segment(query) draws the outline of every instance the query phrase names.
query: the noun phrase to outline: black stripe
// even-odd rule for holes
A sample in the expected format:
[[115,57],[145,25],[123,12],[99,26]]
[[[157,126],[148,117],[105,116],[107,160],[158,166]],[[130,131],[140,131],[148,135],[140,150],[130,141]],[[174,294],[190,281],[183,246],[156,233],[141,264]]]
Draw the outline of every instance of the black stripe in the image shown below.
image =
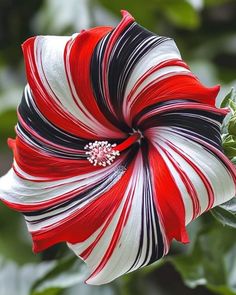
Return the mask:
[[[132,266],[130,267],[129,271],[131,270],[138,264],[143,252],[144,242],[144,231],[147,236],[147,246],[145,255],[145,259],[140,267],[150,264],[154,262],[162,257],[164,253],[164,246],[162,234],[160,229],[159,220],[154,201],[154,197],[151,178],[150,167],[147,155],[148,155],[148,144],[146,140],[142,140],[142,144],[141,147],[143,156],[144,172],[144,185],[142,193],[142,215],[141,217],[142,221],[142,225],[139,243],[139,248],[136,257]],[[150,248],[151,250],[151,256],[150,253]],[[157,237],[156,239],[155,234]]]
[[[64,158],[77,159],[85,159],[88,157],[84,153],[84,146],[90,142],[94,142],[94,139],[87,140],[76,136],[68,132],[64,131],[47,120],[37,107],[32,94],[28,91],[26,89],[23,93],[22,99],[18,109],[19,113],[23,120],[26,125],[32,130],[40,136],[49,142],[48,144],[42,141],[35,136],[30,132],[26,130],[20,122],[18,122],[17,129],[18,134],[24,138],[27,141],[48,153],[58,157]],[[107,139],[111,144],[116,143],[118,144],[123,140],[119,139]],[[75,149],[77,152],[75,153],[67,151],[63,151],[63,147]],[[51,145],[50,146],[50,142],[58,145],[62,147],[57,148]]]
[[[182,109],[184,110],[168,111],[164,112],[160,114],[154,115],[150,117],[137,127],[140,131],[144,131],[149,128],[162,126],[166,127],[170,127],[174,130],[178,131],[182,133],[191,135],[197,139],[201,139],[217,148],[222,151],[221,131],[220,128],[225,116],[221,114],[203,110],[189,109]],[[153,106],[154,110],[157,106]],[[191,139],[194,141],[194,138]]]
[[[192,100],[176,99],[171,99],[171,98],[167,100],[162,102],[155,103],[146,107],[143,108],[133,119],[133,125],[132,127],[136,129],[136,128],[140,128],[142,126],[138,126],[137,122],[139,121],[141,117],[142,117],[151,111],[158,109],[158,108],[167,106],[172,105],[176,105],[186,103],[194,103],[198,104],[197,102]],[[146,119],[149,120],[149,119],[150,118]],[[144,123],[146,121],[145,119]]]
[[[136,156],[139,148],[139,144],[138,143],[133,145],[124,161],[123,161],[117,169],[106,178],[102,179],[97,183],[89,189],[83,192],[68,200],[53,206],[49,208],[42,209],[31,212],[21,212],[26,216],[35,216],[43,214],[50,212],[52,212],[57,209],[63,208],[75,202],[80,201],[70,208],[62,212],[66,212],[71,209],[78,206],[83,203],[92,198],[96,195],[99,194],[114,182],[114,180],[118,177],[123,174],[123,172],[127,169],[129,165],[133,160]],[[62,214],[60,213],[52,215],[51,215],[42,219],[38,219],[34,221],[28,221],[31,223],[36,223],[40,222],[45,219],[51,219],[49,218]]]
[[[60,145],[64,147],[82,150],[89,141],[77,137],[72,134],[68,133],[57,127],[46,119],[36,106],[32,93],[28,93],[26,90],[27,100],[26,102],[25,91],[23,94],[21,102],[18,109],[19,113],[26,124],[39,135],[45,139],[53,143]],[[24,130],[23,126],[19,124],[22,130]],[[31,140],[33,137],[31,134]]]
[[[116,126],[118,126],[123,131],[128,133],[132,131],[124,122],[122,111],[122,106],[126,87],[135,66],[150,50],[169,39],[169,38],[157,36],[156,35],[140,26],[136,23],[132,23],[125,28],[114,45],[108,63],[109,65],[107,73],[102,71],[103,60],[106,47],[112,33],[110,33],[101,40],[96,47],[93,54],[91,64],[91,79],[95,97],[98,105],[107,118]],[[104,75],[107,75],[110,98],[110,102],[116,112],[116,116],[113,115],[106,103],[102,82]]]

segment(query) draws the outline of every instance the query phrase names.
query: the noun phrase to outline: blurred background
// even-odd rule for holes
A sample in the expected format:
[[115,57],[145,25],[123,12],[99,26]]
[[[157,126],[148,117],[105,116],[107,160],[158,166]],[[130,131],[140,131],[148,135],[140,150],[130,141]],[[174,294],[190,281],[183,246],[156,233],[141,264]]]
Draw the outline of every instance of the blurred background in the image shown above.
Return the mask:
[[[12,155],[6,143],[8,137],[15,137],[14,126],[16,122],[16,108],[20,100],[25,82],[24,66],[20,43],[34,35],[70,35],[83,29],[101,25],[115,25],[120,21],[120,9],[128,10],[141,25],[161,35],[169,36],[175,39],[183,58],[203,83],[209,86],[216,84],[222,84],[219,100],[236,84],[236,1],[223,0],[106,0],[33,0],[0,0],[0,177],[11,167]],[[83,282],[86,269],[67,249],[65,245],[58,245],[39,255],[34,255],[31,250],[31,241],[21,216],[0,204],[0,295],[73,295],[77,294],[88,295],[92,294],[111,295],[117,294],[126,295],[156,294],[161,295],[197,294],[202,295],[213,294],[232,295],[236,294],[236,229],[222,226],[209,212],[190,225],[188,229],[192,241],[187,247],[174,242],[168,257],[144,269],[125,276],[106,286],[96,287],[87,286]]]

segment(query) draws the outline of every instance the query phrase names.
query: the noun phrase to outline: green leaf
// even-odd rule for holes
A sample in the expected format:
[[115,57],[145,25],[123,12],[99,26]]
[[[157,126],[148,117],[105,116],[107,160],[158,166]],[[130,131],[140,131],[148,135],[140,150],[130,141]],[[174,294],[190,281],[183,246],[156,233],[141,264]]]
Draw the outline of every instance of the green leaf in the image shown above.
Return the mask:
[[229,106],[232,113],[234,115],[236,111],[236,104],[234,100],[230,99],[229,102]]
[[230,159],[236,157],[236,136],[228,134],[229,135],[226,135],[223,139],[223,143],[222,143],[224,151],[224,152],[227,156]]
[[226,203],[216,207],[210,211],[215,218],[221,223],[225,226],[226,225],[231,227],[236,228],[236,198],[233,198],[233,199],[227,202]]
[[174,266],[181,275],[186,285],[192,288],[200,285],[204,285],[218,294],[227,295],[236,295],[236,249],[235,238],[236,230],[229,227],[225,227],[218,225],[214,222],[208,226],[205,225],[199,233],[193,247],[192,251],[187,255],[182,255],[170,257],[168,259]]
[[[231,136],[232,135],[236,136],[236,114],[234,114],[231,118],[228,123],[228,132]],[[236,104],[233,105],[235,105],[234,107],[234,109],[235,107],[234,112],[236,112]],[[232,103],[231,104],[232,106]]]
[[222,108],[229,107],[231,111],[230,115],[226,117],[223,124],[222,133],[224,133],[222,137],[222,143],[224,150],[225,154],[227,155],[229,159],[232,159],[236,157],[236,92],[233,87],[231,90],[225,97],[220,105]]
[[231,160],[231,161],[235,166],[236,164],[236,157],[233,157]]
[[232,87],[230,91],[225,97],[222,101],[220,105],[221,108],[224,108],[229,106],[231,100],[232,101],[236,101],[235,98],[236,100],[236,93],[233,87]]
[[236,137],[232,135],[228,135],[224,137],[224,141],[223,144],[226,148],[227,147],[233,146],[236,140]]
[[236,199],[235,197],[233,198],[227,202],[219,206],[226,210],[232,212],[230,213],[236,214]]

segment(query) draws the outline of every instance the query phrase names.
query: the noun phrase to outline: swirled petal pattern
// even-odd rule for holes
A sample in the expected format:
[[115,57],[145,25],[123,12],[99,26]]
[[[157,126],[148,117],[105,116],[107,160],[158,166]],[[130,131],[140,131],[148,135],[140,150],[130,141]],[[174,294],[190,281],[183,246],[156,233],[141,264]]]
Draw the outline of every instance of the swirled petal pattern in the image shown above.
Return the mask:
[[123,11],[123,18],[116,28],[98,27],[69,37],[39,36],[27,40],[23,45],[28,84],[25,88],[18,110],[18,123],[16,127],[16,139],[9,139],[9,145],[14,151],[14,161],[12,169],[0,179],[0,197],[5,204],[23,214],[32,237],[34,251],[39,252],[57,243],[66,242],[75,253],[86,262],[91,272],[87,282],[91,284],[105,284],[125,273],[133,271],[157,260],[167,253],[173,238],[184,243],[188,242],[187,224],[209,209],[234,197],[236,178],[235,168],[222,152],[220,127],[228,110],[215,108],[215,99],[220,87],[204,87],[182,59],[173,39],[156,35],[137,24],[130,14]]

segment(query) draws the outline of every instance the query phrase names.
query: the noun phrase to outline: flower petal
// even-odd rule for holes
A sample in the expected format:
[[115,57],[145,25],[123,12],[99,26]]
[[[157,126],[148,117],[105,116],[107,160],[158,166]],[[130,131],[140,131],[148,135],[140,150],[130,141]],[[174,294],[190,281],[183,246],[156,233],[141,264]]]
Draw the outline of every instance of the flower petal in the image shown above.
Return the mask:
[[18,111],[17,137],[8,141],[14,153],[14,161],[12,169],[0,179],[0,198],[8,206],[23,213],[32,238],[34,251],[39,252],[57,243],[66,242],[75,253],[86,262],[91,271],[87,283],[98,285],[109,282],[121,275],[149,264],[167,254],[173,238],[184,243],[188,242],[186,225],[205,211],[232,198],[236,190],[236,169],[223,153],[220,129],[227,110],[215,108],[215,99],[220,86],[209,88],[202,85],[182,59],[174,41],[170,38],[158,36],[139,26],[127,12],[122,12],[123,18],[116,28],[103,27],[81,32],[70,37],[41,36],[28,39],[23,46],[28,84],[25,89]]
[[[162,235],[162,230],[159,224],[157,212],[154,205],[152,188],[149,169],[147,161],[144,159],[141,150],[136,157],[132,174],[122,199],[122,203],[113,218],[109,227],[100,239],[93,251],[88,256],[81,256],[85,260],[92,272],[86,283],[95,284],[107,283],[124,273],[129,272],[151,263],[161,257],[168,249],[168,243],[165,246]],[[77,255],[81,255],[80,252],[83,244],[70,245]]]
[[[81,38],[84,42],[84,35],[89,36],[89,40],[86,40],[91,51],[102,36],[109,30],[105,28],[99,30],[95,30],[91,33],[89,32],[70,37],[42,36],[35,37],[28,40],[22,45],[25,59],[27,77],[30,87],[31,95],[38,109],[48,120],[59,128],[79,137],[86,138],[94,138],[121,137],[122,133],[115,127],[110,124],[105,125],[103,116],[98,117],[99,112],[94,116],[89,111],[83,103],[77,93],[68,67],[68,58],[72,56],[70,63],[74,62],[73,58],[75,47],[70,54],[72,44],[77,43]],[[76,65],[86,76],[87,66],[91,57],[87,50],[87,63],[80,58]],[[80,81],[81,83],[87,81]],[[86,83],[80,85],[86,85]]]

